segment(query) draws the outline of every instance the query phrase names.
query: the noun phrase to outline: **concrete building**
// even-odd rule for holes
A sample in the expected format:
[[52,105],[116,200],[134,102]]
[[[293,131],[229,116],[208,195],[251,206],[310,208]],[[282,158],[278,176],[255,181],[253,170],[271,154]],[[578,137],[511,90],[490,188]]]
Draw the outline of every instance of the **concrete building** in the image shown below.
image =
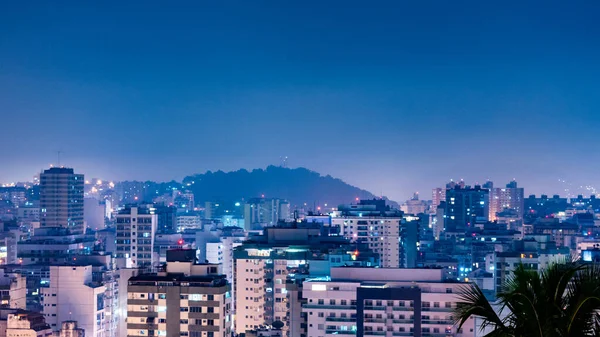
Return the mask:
[[13,264],[18,263],[17,246],[17,237],[16,233],[12,232],[4,232],[0,234],[0,265]]
[[153,252],[155,236],[157,229],[157,216],[151,208],[128,207],[120,211],[116,216],[116,226],[117,230],[116,235],[116,258],[131,258],[133,264],[139,268],[152,266],[156,263]]
[[4,269],[0,269],[0,307],[5,308],[22,309],[26,309],[27,285],[27,281],[25,277],[15,273],[7,273]]
[[75,174],[73,169],[53,167],[40,174],[40,228],[57,227],[67,228],[71,233],[78,234],[85,233],[84,218],[84,176],[81,174]]
[[538,250],[525,250],[521,252],[496,252],[487,256],[486,261],[486,270],[494,275],[494,284],[496,292],[501,291],[504,284],[517,267],[521,264],[527,269],[539,271],[545,268],[551,263],[570,259],[571,255],[569,248]]
[[200,337],[217,336],[221,337],[230,336],[232,324],[230,286],[227,282],[224,275],[219,275],[218,265],[206,264],[196,264],[190,261],[174,261],[170,260],[167,264],[167,271],[155,274],[143,274],[130,278],[128,284],[128,301],[127,336],[150,336],[151,331],[156,336],[179,336]]
[[75,321],[64,321],[66,322],[62,322],[60,330],[54,334],[54,337],[85,337],[85,330],[78,327],[78,323]]
[[6,322],[6,337],[50,337],[53,335],[51,327],[46,323],[43,316],[39,313],[18,310],[20,311],[8,314]]
[[20,263],[25,265],[34,264],[61,264],[70,261],[71,257],[75,255],[85,255],[90,254],[94,246],[95,241],[93,237],[86,236],[82,234],[73,234],[68,229],[62,228],[40,228],[35,231],[35,235],[29,239],[18,242],[17,247],[17,256]]
[[302,295],[306,301],[303,308],[307,318],[307,336],[318,337],[345,335],[370,336],[475,336],[475,320],[471,317],[459,331],[455,328],[453,318],[453,311],[456,307],[460,290],[465,284],[444,282],[441,269],[385,269],[340,267],[331,269],[331,278],[313,279],[304,282]]
[[194,214],[190,214],[184,213],[186,214],[177,215],[177,232],[182,232],[191,230],[193,231],[202,229],[202,220],[200,215]]
[[380,266],[384,268],[415,267],[416,263],[419,237],[419,222],[417,217],[405,217],[401,211],[388,209],[384,200],[372,200],[371,202],[377,202],[377,204],[367,204],[367,201],[362,201],[357,205],[339,205],[340,215],[331,218],[331,226],[339,228],[339,233],[352,242],[365,243],[371,250],[380,256]]
[[268,226],[276,225],[280,221],[287,221],[291,220],[290,203],[282,199],[272,198],[252,198],[244,206],[244,223],[246,227],[246,230]]
[[364,244],[352,244],[343,237],[321,235],[322,228],[317,224],[290,224],[276,227],[267,227],[263,236],[251,237],[234,251],[235,311],[236,309],[235,332],[240,333],[279,321],[284,323],[283,334],[287,336],[299,336],[298,332],[293,329],[301,319],[300,312],[292,313],[294,306],[293,302],[298,298],[288,293],[288,284],[298,278],[313,276],[328,276],[331,266],[358,265],[374,265],[378,263],[378,256],[370,251]]
[[104,285],[93,280],[93,269],[91,265],[83,266],[50,266],[50,280],[48,288],[41,288],[41,294],[43,298],[43,311],[46,321],[54,330],[58,330],[63,321],[76,320],[88,337],[108,337],[105,332],[105,289]]
[[425,201],[419,200],[419,196],[418,192],[415,192],[412,198],[408,200],[401,205],[400,210],[406,214],[416,215],[420,214],[425,213],[428,207],[427,203]]
[[517,220],[523,221],[524,209],[524,189],[518,187],[516,181],[509,182],[505,188],[491,188],[490,191],[489,217],[489,221],[494,221],[498,220],[498,214],[506,210],[513,210],[516,212]]
[[105,228],[105,205],[101,204],[99,200],[95,198],[84,198],[84,218],[87,228],[93,229],[94,231],[101,230]]
[[474,227],[479,223],[484,223],[488,221],[489,213],[489,190],[481,187],[477,185],[473,188],[468,186],[464,187],[457,185],[455,187],[446,191],[445,220],[445,232],[459,235],[463,235],[470,228]]
[[446,189],[444,188],[434,188],[432,191],[432,200],[431,211],[435,211],[440,204],[441,202],[445,202],[446,198]]

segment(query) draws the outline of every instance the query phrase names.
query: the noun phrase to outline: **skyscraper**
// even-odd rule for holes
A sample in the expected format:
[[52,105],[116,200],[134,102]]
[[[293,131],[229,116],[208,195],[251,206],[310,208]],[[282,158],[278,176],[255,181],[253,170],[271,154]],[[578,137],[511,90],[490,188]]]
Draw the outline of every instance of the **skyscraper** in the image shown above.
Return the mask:
[[453,188],[447,189],[446,193],[445,226],[445,231],[451,233],[464,233],[468,228],[472,227],[477,223],[483,223],[488,221],[489,211],[489,189],[484,189],[477,185],[473,188],[467,186],[463,187],[457,185]]
[[81,234],[85,233],[84,217],[84,175],[80,174],[75,174],[73,168],[63,168],[53,167],[43,172],[40,176],[40,225],[42,228],[49,227],[59,227],[66,228],[73,234]]

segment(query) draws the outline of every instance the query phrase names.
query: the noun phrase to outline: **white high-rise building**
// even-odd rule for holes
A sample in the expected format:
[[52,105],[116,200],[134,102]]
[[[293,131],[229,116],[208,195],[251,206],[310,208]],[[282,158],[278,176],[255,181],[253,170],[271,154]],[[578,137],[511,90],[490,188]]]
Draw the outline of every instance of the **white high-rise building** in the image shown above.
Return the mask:
[[155,260],[153,252],[155,236],[157,228],[157,216],[152,208],[145,208],[131,207],[120,211],[116,216],[116,224],[117,228],[116,235],[116,258],[131,258],[133,264],[139,268],[151,266],[159,262]]
[[51,266],[49,287],[40,289],[43,300],[43,313],[46,321],[53,330],[59,330],[63,321],[77,321],[80,327],[85,330],[86,337],[108,337],[105,332],[106,316],[104,305],[105,301],[105,286],[92,280],[92,265],[83,266]]
[[303,282],[303,297],[306,301],[302,309],[307,318],[307,335],[313,337],[337,336],[347,334],[362,336],[446,336],[467,337],[475,336],[475,320],[471,317],[459,331],[454,324],[453,313],[459,299],[459,295],[464,283],[448,283],[443,280],[443,273],[441,269],[384,269],[343,267],[331,269],[331,279],[315,279]]

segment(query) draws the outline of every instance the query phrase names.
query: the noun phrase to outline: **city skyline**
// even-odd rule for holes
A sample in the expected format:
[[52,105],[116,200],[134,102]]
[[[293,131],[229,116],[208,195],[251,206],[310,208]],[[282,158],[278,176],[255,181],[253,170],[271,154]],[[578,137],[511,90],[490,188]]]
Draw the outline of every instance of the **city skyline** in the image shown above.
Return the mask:
[[529,194],[564,194],[565,186],[598,186],[593,133],[600,106],[597,91],[599,49],[594,41],[600,30],[595,22],[599,4],[526,3],[500,7],[470,1],[467,6],[383,3],[376,6],[333,2],[325,4],[310,1],[297,4],[264,2],[260,5],[241,2],[236,5],[181,3],[165,9],[153,1],[141,8],[134,4],[84,4],[70,1],[61,7],[41,2],[1,4],[0,16],[0,107],[7,146],[0,149],[4,164],[0,174],[0,182],[23,181],[56,161],[56,151],[64,151],[63,163],[87,175],[116,180],[180,180],[187,175],[208,171],[262,168],[279,163],[280,156],[289,156],[291,168],[302,166],[396,200],[404,200],[417,190],[423,195],[453,177],[473,182],[518,180]]

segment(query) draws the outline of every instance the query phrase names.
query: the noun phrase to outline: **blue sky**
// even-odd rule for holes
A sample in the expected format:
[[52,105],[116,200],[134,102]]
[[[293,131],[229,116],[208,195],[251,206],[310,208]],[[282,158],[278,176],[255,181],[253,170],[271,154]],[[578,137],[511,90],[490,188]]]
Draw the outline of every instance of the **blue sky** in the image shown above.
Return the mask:
[[599,3],[590,1],[472,2],[427,1],[423,2],[295,1],[166,2],[144,1],[91,3],[30,1],[0,3],[0,116],[4,146],[0,148],[0,181],[24,180],[56,160],[56,150],[64,151],[63,162],[90,176],[112,179],[180,179],[188,174],[209,170],[265,167],[279,162],[280,156],[289,156],[290,166],[304,166],[401,201],[416,191],[428,196],[430,189],[452,178],[476,182],[491,178],[499,184],[516,177],[529,193],[560,193],[564,186],[557,179],[565,179],[575,186],[600,184],[596,167],[600,164],[596,142],[600,107],[600,48]]

